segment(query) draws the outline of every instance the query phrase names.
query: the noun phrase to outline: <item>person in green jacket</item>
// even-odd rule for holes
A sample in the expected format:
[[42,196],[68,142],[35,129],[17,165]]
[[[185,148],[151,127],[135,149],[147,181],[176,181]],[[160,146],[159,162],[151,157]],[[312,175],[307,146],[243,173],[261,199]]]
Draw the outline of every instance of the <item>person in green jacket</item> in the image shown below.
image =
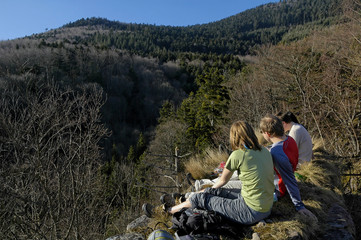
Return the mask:
[[[269,216],[272,208],[274,187],[273,181],[274,175],[272,157],[269,151],[264,147],[260,145],[252,127],[246,121],[238,121],[233,123],[230,129],[230,143],[233,151],[227,161],[220,180],[211,187],[195,194],[190,197],[183,203],[173,206],[165,203],[163,208],[169,213],[173,214],[179,211],[183,208],[198,208],[215,211],[227,219],[237,223],[246,224],[253,224]],[[242,188],[234,189],[228,189],[222,188],[229,180],[236,169],[239,174],[239,179],[242,183]]]

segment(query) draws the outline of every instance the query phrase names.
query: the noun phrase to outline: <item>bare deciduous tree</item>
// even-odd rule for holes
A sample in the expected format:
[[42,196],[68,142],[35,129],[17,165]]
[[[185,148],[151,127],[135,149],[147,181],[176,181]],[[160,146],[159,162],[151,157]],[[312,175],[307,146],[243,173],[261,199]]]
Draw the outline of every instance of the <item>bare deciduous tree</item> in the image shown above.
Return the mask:
[[100,110],[103,100],[102,91],[95,85],[82,86],[77,91],[59,87],[55,84],[30,78],[29,80],[1,80],[0,133],[0,156],[1,160],[0,175],[1,188],[0,201],[1,206],[0,238],[5,239],[93,239],[102,235],[103,229],[103,221],[107,213],[105,207],[100,199],[100,186],[96,185],[97,171],[101,162],[99,142],[108,132],[100,122]]
[[[361,73],[359,68],[360,58],[360,43],[351,36],[356,33],[349,30],[355,27],[351,22],[340,26],[334,26],[330,29],[315,33],[311,36],[295,43],[264,48],[259,55],[259,63],[252,67],[253,72],[257,72],[257,79],[253,73],[246,75],[246,79],[240,79],[237,84],[233,83],[233,102],[241,111],[237,114],[241,115],[245,113],[249,116],[256,115],[263,110],[273,111],[277,109],[294,111],[299,116],[302,124],[306,125],[311,134],[322,139],[326,148],[340,155],[347,156],[358,156],[360,152],[360,137],[361,101],[360,94],[361,88],[360,81]],[[259,101],[253,97],[256,93],[263,101]],[[271,94],[267,94],[267,89],[271,90]],[[250,112],[244,106],[249,106]],[[269,105],[268,109],[265,104]]]

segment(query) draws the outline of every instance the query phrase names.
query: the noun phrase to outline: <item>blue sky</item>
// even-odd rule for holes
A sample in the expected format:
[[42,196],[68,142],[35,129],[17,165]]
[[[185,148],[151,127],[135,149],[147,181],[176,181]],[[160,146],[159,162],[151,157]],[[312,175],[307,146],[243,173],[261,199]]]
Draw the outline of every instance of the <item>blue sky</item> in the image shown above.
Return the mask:
[[100,17],[127,23],[142,23],[160,25],[183,26],[213,22],[269,2],[279,2],[272,0],[254,0],[250,1],[238,0],[1,0],[0,15],[0,40],[7,40],[43,32],[47,29],[54,29],[82,18],[93,17]]

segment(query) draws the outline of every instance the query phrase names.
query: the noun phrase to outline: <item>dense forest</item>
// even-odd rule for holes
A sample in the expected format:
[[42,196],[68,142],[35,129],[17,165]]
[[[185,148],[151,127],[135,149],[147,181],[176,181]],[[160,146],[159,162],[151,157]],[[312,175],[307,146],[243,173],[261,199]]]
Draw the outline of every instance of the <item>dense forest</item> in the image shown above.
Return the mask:
[[[83,19],[64,25],[64,32],[68,28],[84,27],[89,30],[86,37],[74,39],[76,43],[85,43],[107,48],[112,47],[129,50],[129,51],[142,56],[153,56],[165,61],[181,59],[178,54],[183,52],[225,54],[239,54],[243,55],[251,53],[256,46],[267,43],[275,44],[281,41],[289,41],[302,38],[314,29],[320,28],[334,24],[338,20],[341,13],[339,8],[340,2],[336,0],[318,1],[295,1],[291,0],[278,3],[267,4],[212,23],[185,27],[178,27],[120,23],[99,18]],[[46,34],[41,34],[37,37],[48,39],[53,36],[57,37],[61,29],[57,29],[56,32],[51,31]],[[101,29],[94,28],[100,25]]]
[[124,231],[126,224],[140,212],[140,207],[144,201],[157,198],[162,189],[150,187],[156,185],[174,186],[174,181],[167,179],[159,179],[159,174],[174,174],[170,169],[174,156],[182,159],[175,175],[182,181],[182,161],[192,154],[202,154],[205,149],[220,147],[228,148],[228,129],[233,120],[244,119],[257,128],[259,121],[265,114],[288,110],[295,112],[314,138],[320,140],[326,152],[346,159],[341,163],[351,167],[351,160],[360,159],[361,89],[361,54],[359,16],[359,1],[284,0],[277,3],[266,4],[212,23],[183,27],[178,27],[123,23],[99,18],[81,19],[60,28],[18,39],[0,42],[0,156],[1,160],[0,179],[2,183],[0,237],[6,239],[99,239]]

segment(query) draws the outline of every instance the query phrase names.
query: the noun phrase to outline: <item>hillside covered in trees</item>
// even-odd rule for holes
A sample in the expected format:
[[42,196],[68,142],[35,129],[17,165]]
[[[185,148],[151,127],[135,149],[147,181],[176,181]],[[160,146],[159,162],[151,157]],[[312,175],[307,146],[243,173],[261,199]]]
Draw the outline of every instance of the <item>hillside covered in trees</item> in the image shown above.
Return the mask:
[[70,28],[84,28],[95,31],[86,33],[86,37],[74,39],[78,43],[85,43],[107,48],[112,47],[128,50],[139,55],[157,57],[161,60],[172,60],[179,59],[178,53],[187,52],[197,53],[232,54],[238,54],[243,55],[251,53],[255,47],[266,43],[275,44],[281,41],[290,41],[302,38],[315,29],[322,28],[336,23],[342,12],[339,7],[341,1],[337,0],[317,1],[289,1],[267,4],[212,23],[183,27],[159,26],[151,25],[122,23],[98,18],[83,19],[65,25],[61,28],[47,34],[41,34],[37,37],[48,39],[53,35],[57,38],[58,32],[66,32]]
[[[1,97],[0,126],[0,150],[1,164],[0,179],[2,183],[0,237],[5,239],[70,238],[98,239],[123,231],[127,223],[137,215],[143,202],[158,198],[165,188],[153,188],[162,185],[173,188],[174,181],[159,176],[174,174],[172,167],[175,148],[181,158],[176,174],[179,185],[184,180],[182,161],[192,154],[200,154],[208,148],[228,147],[228,129],[233,120],[244,119],[256,128],[261,117],[268,113],[290,110],[296,113],[314,138],[320,141],[324,151],[340,159],[340,166],[354,173],[353,165],[358,163],[360,158],[361,91],[360,50],[359,2],[350,0],[290,0],[264,5],[212,23],[183,27],[120,23],[97,18],[83,19],[46,32],[19,39],[0,42],[0,85]],[[360,187],[356,183],[351,189],[352,195]]]

